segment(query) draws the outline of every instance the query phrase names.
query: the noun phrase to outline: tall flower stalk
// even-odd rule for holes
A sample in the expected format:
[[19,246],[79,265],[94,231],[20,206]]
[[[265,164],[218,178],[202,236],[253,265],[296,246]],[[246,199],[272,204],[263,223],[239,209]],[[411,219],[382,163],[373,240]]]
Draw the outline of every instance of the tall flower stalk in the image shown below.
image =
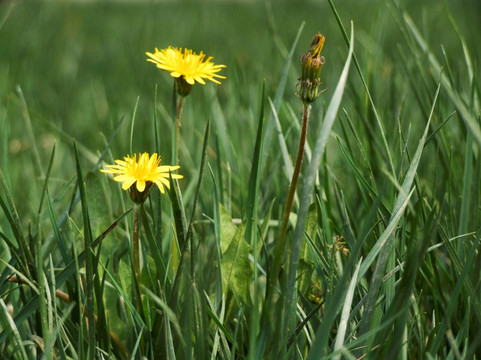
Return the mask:
[[285,240],[288,224],[302,164],[303,160],[308,124],[312,102],[318,97],[321,92],[319,88],[322,82],[320,76],[321,70],[325,62],[324,57],[320,55],[326,38],[318,32],[314,37],[310,46],[308,53],[302,55],[300,59],[302,68],[302,73],[298,85],[300,87],[297,94],[303,103],[303,111],[301,131],[296,161],[292,176],[288,195],[282,218],[278,242],[277,250],[274,256],[271,274],[272,274],[268,283],[268,297],[272,297],[274,288],[280,268],[285,246]]
[[147,61],[154,63],[160,70],[168,71],[175,80],[175,90],[179,96],[177,101],[175,119],[176,125],[176,133],[175,160],[178,164],[178,158],[180,139],[181,116],[184,103],[185,97],[190,94],[192,87],[196,82],[205,85],[205,79],[218,84],[221,83],[216,79],[225,79],[226,77],[218,74],[226,65],[216,65],[211,62],[212,57],[205,58],[205,54],[201,52],[197,54],[191,50],[186,49],[182,50],[177,48],[169,47],[166,49],[159,50],[155,48],[155,53],[145,52],[148,57]]

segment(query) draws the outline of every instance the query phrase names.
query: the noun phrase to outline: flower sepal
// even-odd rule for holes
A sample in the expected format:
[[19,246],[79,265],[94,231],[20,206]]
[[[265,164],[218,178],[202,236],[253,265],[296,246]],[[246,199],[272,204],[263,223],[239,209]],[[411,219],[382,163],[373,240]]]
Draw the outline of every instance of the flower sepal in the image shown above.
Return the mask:
[[178,77],[176,78],[175,79],[175,87],[178,95],[184,97],[185,97],[190,94],[190,93],[192,89],[192,84],[190,84],[186,81],[184,77]]
[[154,184],[153,182],[147,181],[145,185],[145,187],[144,191],[138,191],[137,186],[133,185],[128,189],[129,195],[132,201],[135,203],[140,205],[143,204],[148,197],[150,193],[151,189]]

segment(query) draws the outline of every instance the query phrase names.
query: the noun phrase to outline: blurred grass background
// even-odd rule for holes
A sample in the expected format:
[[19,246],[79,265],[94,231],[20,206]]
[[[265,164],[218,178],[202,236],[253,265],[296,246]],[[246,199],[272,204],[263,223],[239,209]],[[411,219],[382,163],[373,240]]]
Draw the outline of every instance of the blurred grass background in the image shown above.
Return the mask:
[[[252,109],[256,109],[259,102],[258,92],[265,78],[267,96],[273,96],[279,83],[280,71],[299,27],[305,21],[300,43],[308,43],[313,34],[320,30],[326,37],[325,52],[328,61],[322,76],[326,88],[333,85],[343,63],[341,55],[345,45],[326,1],[180,1],[3,1],[0,5],[0,112],[0,119],[7,144],[3,144],[2,167],[8,167],[11,181],[34,176],[23,164],[28,163],[30,145],[25,129],[25,116],[18,92],[19,86],[26,101],[42,162],[46,163],[55,140],[62,154],[71,151],[71,137],[92,151],[103,149],[105,144],[104,136],[109,138],[123,117],[130,121],[136,101],[139,96],[138,116],[133,147],[134,151],[153,150],[150,123],[154,110],[154,91],[158,85],[157,101],[166,135],[162,140],[160,152],[169,160],[172,79],[145,61],[144,52],[169,46],[188,47],[214,57],[213,61],[228,66],[224,73],[228,78],[222,86],[195,87],[185,109],[183,132],[196,135],[185,139],[187,148],[198,140],[207,118],[212,118],[213,110],[208,100],[216,91],[229,134],[254,133]],[[391,103],[393,107],[386,106],[386,111],[391,111],[401,100],[390,89],[394,81],[409,82],[416,74],[406,74],[399,64],[404,61],[397,45],[401,36],[385,1],[375,0],[368,3],[356,1],[340,1],[336,3],[344,22],[353,21],[357,32],[357,54],[370,82],[375,82],[374,100]],[[477,41],[481,28],[481,13],[479,1],[455,1],[401,2],[421,27],[423,33],[439,55],[442,43],[453,66],[463,61],[462,50],[454,36],[445,8],[451,9],[471,50],[478,51]],[[299,72],[296,60],[291,70],[285,97],[286,103],[295,103],[295,86]],[[248,152],[253,145],[241,137],[232,141],[239,154]],[[113,155],[127,153],[126,141],[113,143]],[[70,154],[53,166],[73,170]],[[13,190],[25,198],[34,199],[35,193],[24,188]],[[128,140],[130,126],[121,127],[120,139]],[[249,164],[238,158],[239,171],[246,171]],[[356,92],[361,88],[357,79],[351,81],[351,88]],[[321,100],[315,106],[314,113],[323,107]],[[301,109],[294,106],[294,112],[298,114]],[[417,109],[411,109],[415,118]]]

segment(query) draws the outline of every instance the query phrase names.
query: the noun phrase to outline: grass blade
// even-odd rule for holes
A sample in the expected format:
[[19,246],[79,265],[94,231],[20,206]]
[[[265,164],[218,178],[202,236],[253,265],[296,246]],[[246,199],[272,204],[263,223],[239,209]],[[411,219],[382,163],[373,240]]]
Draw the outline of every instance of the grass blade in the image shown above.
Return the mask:
[[22,343],[23,342],[18,328],[17,327],[17,323],[12,317],[7,306],[2,298],[0,298],[0,315],[1,323],[7,325],[6,328],[7,335],[12,338],[12,342],[16,344],[16,349],[17,347],[21,359],[28,360],[29,358],[26,353],[24,347]]
[[262,160],[263,143],[264,137],[264,112],[265,90],[265,82],[263,86],[261,98],[260,113],[253,158],[251,172],[250,171],[249,187],[247,203],[246,216],[247,225],[246,230],[246,241],[256,249],[256,237],[255,235],[257,227],[257,219],[258,205],[261,167],[260,167]]
[[[259,199],[259,192],[261,176],[261,168],[263,148],[264,132],[264,125],[265,121],[264,112],[265,90],[265,83],[264,81],[262,90],[261,105],[259,119],[251,171],[250,175],[246,214],[246,223],[245,238],[247,242],[252,248],[254,252],[254,290],[252,298],[255,304],[259,301],[258,294],[259,294],[258,283],[258,267],[257,269],[258,259],[257,243],[258,237],[257,233],[258,225]],[[254,305],[250,320],[249,339],[250,348],[249,351],[249,359],[253,359],[255,356],[258,332],[259,332],[259,323],[260,315],[258,306]]]
[[[381,133],[382,138],[385,152],[388,158],[388,161],[390,166],[390,170],[395,177],[395,170],[390,149],[388,144],[379,114],[375,105],[363,74],[359,63],[355,54],[353,52],[353,61],[355,65],[362,82],[364,88],[368,96],[369,102],[371,106],[379,129]],[[340,29],[347,44],[349,48],[352,40],[350,40],[339,15],[334,5],[332,0],[327,0],[334,14]]]
[[274,114],[277,114],[279,111],[282,99],[284,95],[285,90],[288,76],[292,61],[292,59],[305,24],[306,23],[302,22],[299,28],[286,60],[276,92],[274,99],[273,107],[274,112],[270,115],[266,125],[266,130],[264,142],[265,143],[264,152],[262,158],[262,163],[261,168],[265,168],[266,161],[271,150],[271,139],[273,135],[274,129]]
[[77,183],[80,195],[80,200],[82,207],[82,212],[84,231],[85,264],[86,268],[86,296],[87,302],[86,311],[88,315],[88,341],[89,345],[88,350],[88,359],[94,359],[95,357],[96,340],[95,321],[94,294],[94,275],[97,276],[97,272],[94,268],[94,257],[92,251],[92,235],[90,226],[90,222],[85,185],[83,179],[77,149],[74,142],[74,149],[77,172]]
[[372,276],[366,302],[366,309],[360,324],[360,333],[363,334],[369,329],[375,307],[378,292],[388,259],[390,255],[392,246],[395,240],[394,234],[395,226],[400,219],[414,188],[409,191],[413,183],[418,167],[424,147],[433,114],[440,90],[440,86],[438,86],[428,121],[415,153],[405,177],[394,206],[391,218],[385,230],[373,248],[367,256],[361,267],[360,276],[363,277],[371,265],[377,255],[379,255],[374,272]]
[[136,102],[133,112],[132,119],[130,135],[130,154],[133,154],[133,141],[134,127],[136,119],[136,115],[140,97],[138,95]]
[[[344,302],[340,321],[339,325],[338,332],[334,346],[334,351],[341,349],[343,345],[348,323],[350,311],[356,285],[358,281],[358,276],[361,263],[363,259],[360,259],[352,277]],[[341,357],[337,356],[332,359],[339,360]]]
[[471,132],[475,141],[481,146],[481,129],[478,121],[469,110],[465,103],[458,93],[451,85],[450,81],[443,71],[441,66],[429,48],[428,45],[414,24],[410,16],[404,13],[403,18],[407,28],[414,37],[422,52],[426,54],[430,63],[434,70],[434,77],[440,81],[443,88],[447,93],[453,102],[466,126]]

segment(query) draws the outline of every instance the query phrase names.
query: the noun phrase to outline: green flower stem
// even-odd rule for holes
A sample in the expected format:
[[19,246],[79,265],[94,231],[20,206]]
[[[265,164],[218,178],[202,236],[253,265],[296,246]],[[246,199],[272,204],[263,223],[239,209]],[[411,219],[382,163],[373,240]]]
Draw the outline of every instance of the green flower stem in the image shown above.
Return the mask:
[[175,160],[175,164],[179,164],[179,158],[180,138],[181,117],[181,116],[185,99],[185,97],[183,96],[179,96],[178,99],[176,110],[176,143]]
[[293,202],[296,190],[304,153],[307,131],[308,120],[310,113],[311,105],[307,103],[304,103],[303,118],[298,151],[295,167],[293,172],[289,191],[283,215],[277,249],[273,262],[270,280],[268,283],[268,299],[272,296],[277,277],[279,272],[281,260],[284,252],[286,233]]

